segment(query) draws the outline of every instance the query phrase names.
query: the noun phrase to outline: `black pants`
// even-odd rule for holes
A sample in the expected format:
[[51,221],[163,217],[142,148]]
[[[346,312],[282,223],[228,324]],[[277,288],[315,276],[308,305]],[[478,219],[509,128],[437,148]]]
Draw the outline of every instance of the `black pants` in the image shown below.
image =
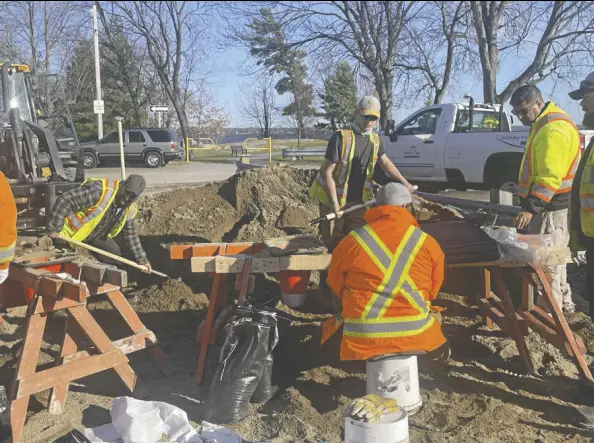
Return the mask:
[[586,288],[587,294],[587,300],[589,303],[589,315],[594,322],[594,239],[589,241],[586,247],[587,271],[587,284]]
[[[108,238],[104,240],[95,240],[88,243],[95,247],[115,255],[120,256],[122,255],[120,247],[115,240],[111,238]],[[101,254],[90,252],[95,258],[104,263],[112,265],[121,265],[119,262]]]

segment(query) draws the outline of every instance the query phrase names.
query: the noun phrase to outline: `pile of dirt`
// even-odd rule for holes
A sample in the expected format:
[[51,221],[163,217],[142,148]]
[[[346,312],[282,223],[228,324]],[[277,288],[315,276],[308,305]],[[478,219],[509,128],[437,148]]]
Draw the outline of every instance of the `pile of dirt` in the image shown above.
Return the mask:
[[252,170],[240,173],[221,183],[214,183],[166,192],[141,199],[138,226],[140,236],[157,236],[167,243],[178,243],[192,241],[214,242],[255,241],[286,235],[282,228],[286,226],[293,227],[299,225],[307,226],[308,221],[318,216],[318,203],[308,196],[308,188],[315,175],[315,171],[284,167],[272,167]]

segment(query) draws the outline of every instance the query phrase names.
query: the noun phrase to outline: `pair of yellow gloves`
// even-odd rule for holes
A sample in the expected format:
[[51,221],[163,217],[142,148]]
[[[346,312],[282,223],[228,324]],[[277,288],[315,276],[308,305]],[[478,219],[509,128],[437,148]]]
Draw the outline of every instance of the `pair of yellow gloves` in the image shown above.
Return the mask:
[[343,415],[359,421],[371,423],[379,423],[382,417],[399,412],[400,410],[396,400],[387,398],[374,394],[368,394],[368,395],[354,400],[348,405]]

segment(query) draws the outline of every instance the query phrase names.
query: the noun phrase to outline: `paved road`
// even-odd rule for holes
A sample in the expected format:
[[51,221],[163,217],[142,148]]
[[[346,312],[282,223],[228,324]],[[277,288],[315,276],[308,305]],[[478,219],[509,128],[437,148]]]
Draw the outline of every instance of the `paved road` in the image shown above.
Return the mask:
[[[215,181],[224,181],[237,172],[235,164],[225,163],[208,163],[192,162],[188,164],[182,163],[171,163],[164,167],[153,169],[142,166],[126,167],[126,173],[129,175],[133,173],[144,175],[147,181],[147,193],[158,192],[176,187],[189,186]],[[92,170],[87,170],[87,177],[117,179],[121,178],[120,168],[114,167],[99,167]],[[489,192],[469,190],[465,192],[450,190],[440,192],[448,196],[478,200],[489,201]],[[292,166],[303,168],[317,168],[316,164],[296,163]],[[258,154],[255,164],[265,164],[264,159]]]

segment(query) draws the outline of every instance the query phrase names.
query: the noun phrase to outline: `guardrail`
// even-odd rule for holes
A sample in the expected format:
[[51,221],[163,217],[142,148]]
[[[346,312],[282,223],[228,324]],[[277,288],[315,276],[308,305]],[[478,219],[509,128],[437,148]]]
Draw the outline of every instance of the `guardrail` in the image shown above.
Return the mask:
[[[187,137],[186,140],[186,163],[190,163],[190,151],[195,150],[212,150],[215,145],[215,141],[211,138],[191,138]],[[202,140],[209,141],[210,141],[210,146],[206,147],[200,147],[200,144]],[[190,141],[192,140],[197,140],[199,145],[198,144],[199,147],[194,147],[190,147]]]
[[305,157],[323,157],[326,152],[326,148],[302,149],[285,148],[282,151],[283,158],[291,158],[293,161],[301,159]]
[[247,150],[248,146],[247,145],[248,141],[257,140],[264,140],[268,141],[268,147],[266,148],[250,148],[251,151],[264,150],[268,150],[269,154],[269,163],[273,162],[272,161],[272,139],[273,138],[270,137],[266,138],[246,138],[244,141],[243,145],[246,150]]

